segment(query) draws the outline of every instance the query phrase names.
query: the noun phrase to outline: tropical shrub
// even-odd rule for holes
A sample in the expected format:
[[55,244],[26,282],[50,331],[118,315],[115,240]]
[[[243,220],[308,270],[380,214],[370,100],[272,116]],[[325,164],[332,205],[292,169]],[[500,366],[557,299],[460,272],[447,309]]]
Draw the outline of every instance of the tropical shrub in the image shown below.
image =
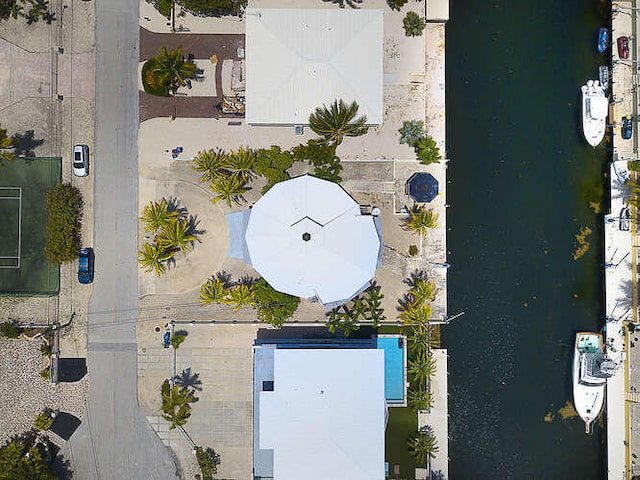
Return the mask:
[[427,165],[435,163],[439,163],[441,157],[439,149],[434,139],[430,137],[421,137],[417,142],[415,146],[415,150],[419,161],[424,164]]
[[632,161],[628,161],[628,166],[629,170],[634,171],[640,171],[640,160],[634,160]]
[[197,16],[208,16],[212,17],[233,16],[240,16],[244,11],[247,5],[247,0],[176,0],[175,3],[184,11]]
[[14,321],[7,321],[0,324],[0,336],[10,339],[15,339],[19,337],[22,332],[22,330],[19,325],[17,321],[13,320]]
[[50,367],[48,366],[39,372],[39,373],[42,378],[46,380],[50,380]]
[[173,348],[177,350],[180,346],[186,339],[188,334],[186,331],[178,331],[173,333],[170,338],[170,343]]
[[268,182],[262,190],[262,194],[266,193],[271,187],[277,183],[291,179],[287,171],[293,165],[294,161],[292,154],[288,151],[282,151],[280,147],[272,145],[270,149],[262,149],[258,150],[255,165],[255,173],[265,178]]
[[171,97],[171,91],[169,85],[164,84],[155,76],[153,72],[157,67],[157,63],[155,58],[151,58],[145,62],[141,70],[141,77],[144,91],[151,95],[165,97]]
[[425,237],[429,228],[437,228],[439,215],[431,209],[426,209],[421,206],[414,208],[409,212],[410,216],[404,220],[402,227],[404,229]]
[[83,201],[79,189],[67,183],[57,185],[48,191],[46,195],[46,205],[48,216],[46,229],[47,237],[45,253],[51,262],[58,265],[64,263],[73,261],[77,258],[81,241],[80,237]]
[[409,255],[413,257],[417,256],[419,252],[418,247],[415,245],[413,244],[409,246]]
[[322,138],[320,142],[325,143],[340,144],[345,136],[350,137],[356,137],[366,134],[368,130],[366,123],[367,119],[365,115],[356,118],[358,108],[358,104],[354,101],[350,104],[346,103],[341,99],[335,101],[329,106],[324,105],[315,109],[309,118],[309,124],[311,129]]
[[142,81],[145,92],[153,95],[162,96],[169,96],[177,91],[178,87],[186,85],[186,80],[194,76],[196,69],[195,64],[185,59],[183,53],[182,46],[169,52],[166,47],[162,46],[158,55],[149,59],[143,66],[142,71]]
[[418,15],[417,13],[411,11],[408,12],[403,20],[403,27],[404,27],[406,36],[421,36],[426,26],[426,19]]
[[227,286],[224,281],[217,277],[213,277],[208,280],[201,286],[199,300],[204,305],[209,305],[213,303],[224,303],[227,295]]
[[166,18],[169,19],[171,18],[171,13],[173,4],[173,0],[145,0],[149,3],[152,4],[157,11]]
[[337,183],[342,181],[340,174],[343,168],[340,162],[340,158],[336,155],[336,143],[323,143],[311,140],[308,144],[302,144],[297,146],[292,149],[292,154],[295,161],[307,161],[310,165],[314,167],[314,175],[320,178]]
[[412,120],[410,121],[404,121],[402,127],[398,130],[400,134],[400,144],[406,144],[412,147],[415,147],[418,141],[425,136],[425,129],[423,121]]
[[371,286],[359,295],[348,302],[335,308],[327,313],[328,320],[326,325],[329,332],[334,333],[338,330],[342,330],[343,336],[349,336],[351,332],[359,329],[359,321],[371,322],[374,328],[379,326],[380,323],[385,320],[384,310],[381,305],[381,301],[384,296],[380,291],[380,286],[373,282]]
[[409,451],[414,458],[418,466],[425,466],[430,458],[435,458],[435,455],[439,450],[435,436],[431,428],[418,431],[417,433],[408,440]]
[[419,411],[427,411],[433,407],[433,399],[432,395],[430,391],[426,389],[411,387],[408,392],[407,406],[417,413]]
[[49,1],[45,0],[2,0],[0,3],[0,21],[6,20],[10,18],[17,19],[20,17],[25,19],[28,26],[41,20],[50,25],[56,18],[55,14],[49,10]]
[[201,447],[196,447],[196,457],[202,473],[202,480],[213,480],[213,477],[217,472],[218,465],[221,463],[220,459],[220,455],[211,448],[204,449]]
[[51,463],[45,460],[55,455],[53,445],[46,439],[31,431],[23,434],[14,436],[0,447],[0,479],[15,480],[31,479],[44,480],[56,480],[60,478],[54,471]]
[[165,380],[161,387],[162,408],[162,417],[170,423],[170,429],[174,429],[177,426],[182,426],[186,424],[191,414],[191,408],[190,403],[195,402],[195,394],[192,390],[178,387],[177,385],[171,386],[169,380]]
[[254,301],[258,319],[263,322],[279,328],[283,326],[287,319],[291,318],[299,306],[300,300],[298,297],[279,292],[272,288],[262,277],[251,286],[254,293]]
[[36,417],[34,421],[34,428],[39,431],[45,431],[50,428],[53,421],[52,416],[52,411],[46,407],[45,410]]
[[144,230],[153,237],[152,241],[143,243],[141,248],[138,252],[138,263],[148,272],[154,271],[158,275],[166,274],[168,262],[174,259],[176,253],[180,251],[185,253],[190,251],[192,246],[198,239],[198,234],[194,229],[193,223],[187,220],[187,210],[179,207],[173,202],[169,202],[164,196],[161,200],[149,202],[143,209],[140,219],[144,225]]
[[0,167],[4,166],[4,162],[15,161],[15,148],[17,145],[17,140],[13,137],[7,137],[7,130],[0,128]]
[[408,1],[409,0],[387,0],[387,3],[389,7],[393,10],[395,10],[399,11]]
[[245,306],[253,306],[255,303],[254,298],[255,294],[250,285],[239,283],[228,289],[224,302],[233,306],[233,311],[236,312]]
[[43,356],[47,357],[51,357],[53,353],[53,347],[46,341],[45,341],[41,344],[40,349],[40,351]]

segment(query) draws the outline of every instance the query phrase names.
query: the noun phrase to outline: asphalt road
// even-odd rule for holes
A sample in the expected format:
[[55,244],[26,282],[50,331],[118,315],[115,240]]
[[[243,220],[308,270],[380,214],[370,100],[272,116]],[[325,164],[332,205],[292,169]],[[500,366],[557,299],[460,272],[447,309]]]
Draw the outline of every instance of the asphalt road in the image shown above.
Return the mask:
[[85,418],[63,452],[78,479],[178,479],[176,467],[168,451],[151,428],[138,405],[137,390],[136,326],[138,305],[137,266],[137,218],[138,168],[137,164],[138,94],[137,72],[139,35],[139,0],[96,1],[96,101],[95,148],[92,157],[95,181],[94,214],[94,247],[96,255],[95,279],[89,307],[88,362],[90,377],[90,393]]

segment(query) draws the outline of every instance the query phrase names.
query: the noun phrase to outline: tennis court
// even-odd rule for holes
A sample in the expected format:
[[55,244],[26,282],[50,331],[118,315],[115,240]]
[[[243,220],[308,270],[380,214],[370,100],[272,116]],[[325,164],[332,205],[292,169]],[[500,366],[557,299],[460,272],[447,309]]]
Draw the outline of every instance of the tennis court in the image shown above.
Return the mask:
[[57,294],[59,287],[59,268],[49,263],[44,254],[47,216],[46,207],[46,191],[61,181],[61,160],[57,158],[36,158],[34,159],[17,159],[13,162],[7,162],[0,170],[0,233],[0,293],[23,295],[50,295]]

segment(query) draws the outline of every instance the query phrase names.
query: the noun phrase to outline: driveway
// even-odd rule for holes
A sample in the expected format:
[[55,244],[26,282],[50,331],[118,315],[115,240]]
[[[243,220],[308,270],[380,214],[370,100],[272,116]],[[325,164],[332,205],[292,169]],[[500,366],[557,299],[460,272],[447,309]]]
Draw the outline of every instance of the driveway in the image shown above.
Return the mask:
[[155,33],[140,27],[140,62],[144,61],[158,54],[163,45],[170,51],[182,46],[185,57],[191,55],[197,59],[207,59],[215,54],[218,58],[215,76],[217,96],[201,97],[187,97],[183,96],[161,97],[150,95],[142,91],[138,92],[140,108],[139,115],[140,122],[156,117],[207,118],[234,117],[231,115],[224,115],[216,107],[222,100],[222,61],[226,59],[238,59],[238,48],[244,49],[244,35],[222,34],[175,34]]

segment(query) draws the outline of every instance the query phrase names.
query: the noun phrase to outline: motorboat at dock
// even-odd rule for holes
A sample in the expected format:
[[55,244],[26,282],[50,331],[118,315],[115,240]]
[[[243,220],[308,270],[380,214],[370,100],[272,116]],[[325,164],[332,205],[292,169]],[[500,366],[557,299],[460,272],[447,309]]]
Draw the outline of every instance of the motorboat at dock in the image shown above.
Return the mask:
[[608,101],[603,88],[598,80],[588,80],[587,84],[581,87],[582,97],[582,113],[583,131],[586,141],[594,148],[601,143],[604,137],[608,112]]

